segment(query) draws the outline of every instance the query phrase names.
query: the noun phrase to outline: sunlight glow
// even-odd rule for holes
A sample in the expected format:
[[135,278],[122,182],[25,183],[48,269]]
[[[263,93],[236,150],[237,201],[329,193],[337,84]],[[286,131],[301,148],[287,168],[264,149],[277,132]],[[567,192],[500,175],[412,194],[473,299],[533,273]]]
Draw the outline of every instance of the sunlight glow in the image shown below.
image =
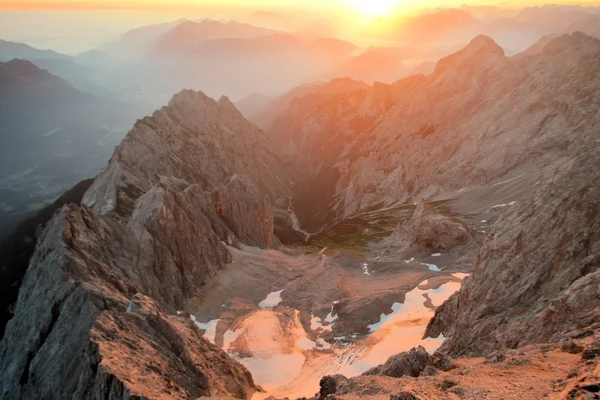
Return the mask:
[[397,9],[406,4],[408,0],[345,0],[347,1],[362,11],[371,15],[376,16],[381,16],[395,9]]

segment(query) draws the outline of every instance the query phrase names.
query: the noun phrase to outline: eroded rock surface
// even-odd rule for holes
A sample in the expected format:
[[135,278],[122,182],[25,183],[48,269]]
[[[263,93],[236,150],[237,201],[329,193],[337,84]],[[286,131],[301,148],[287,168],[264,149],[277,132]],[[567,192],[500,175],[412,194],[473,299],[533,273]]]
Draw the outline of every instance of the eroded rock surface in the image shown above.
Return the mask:
[[421,250],[425,250],[433,252],[446,252],[458,246],[465,246],[474,241],[477,235],[475,231],[459,219],[454,217],[437,213],[428,208],[425,204],[421,203],[414,212],[410,220],[399,227],[394,231],[393,235],[400,241],[404,243],[407,249]]
[[461,290],[440,307],[428,327],[428,334],[434,337],[443,332],[449,338],[443,346],[443,350],[454,355],[481,355],[500,348],[516,348],[532,342],[542,342],[562,339],[561,335],[576,336],[598,329],[600,321],[600,171],[600,153],[597,148],[585,151],[559,169],[550,171],[545,179],[540,181],[534,194],[498,220],[478,255],[473,276],[465,282]]
[[287,196],[279,162],[263,132],[246,121],[225,97],[217,102],[200,93],[185,91],[176,96],[168,106],[137,123],[84,197],[84,206],[66,205],[51,221],[40,239],[21,288],[14,318],[8,323],[5,336],[0,345],[0,383],[3,398],[192,398],[221,395],[245,398],[257,389],[246,369],[208,342],[189,318],[174,314],[231,258],[224,245],[242,243],[263,248],[279,244],[273,233],[273,209],[278,200]]
[[462,50],[439,61],[433,73],[428,76],[416,75],[388,85],[378,84],[366,89],[349,84],[346,92],[332,92],[325,89],[300,98],[283,115],[267,132],[289,152],[300,172],[309,183],[297,187],[298,197],[310,205],[317,200],[330,206],[330,212],[310,213],[300,216],[316,225],[347,217],[368,209],[422,201],[447,192],[540,172],[577,153],[579,148],[594,146],[599,122],[597,93],[600,82],[595,72],[600,61],[600,41],[578,32],[555,38],[544,46],[544,50],[529,57],[506,57],[501,47],[485,36],[478,37]]
[[439,353],[435,353],[431,356],[421,345],[417,348],[413,348],[409,352],[403,353],[390,357],[385,363],[366,372],[362,375],[377,375],[395,377],[399,378],[405,376],[419,377],[427,367],[431,367],[444,371],[448,371],[454,367],[453,361],[443,354]]

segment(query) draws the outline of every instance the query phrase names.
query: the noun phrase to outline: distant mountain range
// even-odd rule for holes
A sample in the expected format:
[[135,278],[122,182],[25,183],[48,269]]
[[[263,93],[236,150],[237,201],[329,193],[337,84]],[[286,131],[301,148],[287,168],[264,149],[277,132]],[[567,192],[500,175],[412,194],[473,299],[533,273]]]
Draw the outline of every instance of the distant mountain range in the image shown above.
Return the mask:
[[221,39],[248,39],[280,33],[273,30],[257,27],[251,25],[230,21],[225,23],[209,20],[205,20],[200,22],[184,21],[180,23],[162,35],[153,46],[150,53],[152,56],[159,57],[179,55],[185,55],[195,51],[198,46],[204,42]]
[[0,39],[0,62],[9,61],[16,58],[29,60],[38,59],[68,59],[72,57],[55,52],[52,50],[40,50],[32,47],[26,44],[7,41]]
[[0,234],[6,233],[14,221],[21,219],[30,212],[53,200],[68,187],[84,178],[94,176],[106,161],[114,146],[120,141],[134,117],[133,107],[116,100],[108,101],[80,92],[67,82],[28,61],[16,59],[5,63],[0,63],[0,127],[0,192],[2,200],[0,211]]

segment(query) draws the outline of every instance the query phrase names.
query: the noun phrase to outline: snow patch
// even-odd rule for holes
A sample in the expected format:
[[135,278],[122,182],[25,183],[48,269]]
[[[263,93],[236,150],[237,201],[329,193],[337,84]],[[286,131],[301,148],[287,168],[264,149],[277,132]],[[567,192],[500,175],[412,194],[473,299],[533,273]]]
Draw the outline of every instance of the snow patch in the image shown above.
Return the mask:
[[205,331],[204,337],[214,344],[215,340],[216,332],[216,326],[220,320],[218,319],[212,320],[204,323],[198,321],[197,317],[193,315],[189,316],[198,328]]
[[274,308],[282,302],[281,293],[285,290],[281,290],[279,291],[270,293],[267,296],[264,300],[259,303],[259,307],[263,309],[272,309]]
[[472,274],[462,273],[454,273],[451,275],[459,279],[463,280],[467,277],[471,275]]
[[423,265],[427,266],[430,271],[434,271],[438,272],[442,270],[436,265],[434,264],[424,263],[420,263]]
[[516,201],[512,201],[510,202],[505,204],[501,204],[495,205],[491,207],[492,209],[497,208],[501,208],[510,206],[514,206],[517,202]]
[[362,263],[362,266],[364,275],[370,276],[371,275],[368,269],[368,264],[366,263]]

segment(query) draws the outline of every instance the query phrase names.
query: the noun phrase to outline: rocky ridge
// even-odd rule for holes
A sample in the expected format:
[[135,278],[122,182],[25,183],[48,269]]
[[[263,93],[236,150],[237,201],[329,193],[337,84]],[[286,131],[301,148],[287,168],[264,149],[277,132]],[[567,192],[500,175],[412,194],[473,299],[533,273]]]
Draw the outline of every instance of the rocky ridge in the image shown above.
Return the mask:
[[248,371],[204,339],[191,320],[175,314],[230,257],[224,245],[240,243],[261,247],[278,245],[273,230],[273,209],[279,198],[287,198],[279,163],[263,133],[245,120],[226,98],[215,101],[198,92],[184,91],[175,97],[167,107],[138,122],[116,151],[108,165],[84,196],[83,205],[66,205],[50,222],[39,240],[19,294],[14,318],[8,323],[5,336],[0,345],[2,398],[107,398],[181,398],[222,395],[246,398],[256,389]]
[[575,154],[580,147],[593,145],[599,116],[592,111],[598,108],[597,88],[600,83],[594,71],[600,57],[600,41],[578,32],[551,40],[538,55],[507,58],[502,49],[489,38],[482,36],[476,38],[464,49],[439,61],[430,76],[418,75],[401,80],[391,85],[375,84],[369,89],[339,93],[325,101],[310,102],[310,97],[304,97],[304,108],[290,107],[282,120],[284,127],[276,122],[267,132],[285,148],[294,148],[302,171],[308,171],[310,182],[318,182],[330,201],[328,219],[319,214],[315,226],[335,219],[341,219],[366,209],[428,199],[447,192],[537,172]]

